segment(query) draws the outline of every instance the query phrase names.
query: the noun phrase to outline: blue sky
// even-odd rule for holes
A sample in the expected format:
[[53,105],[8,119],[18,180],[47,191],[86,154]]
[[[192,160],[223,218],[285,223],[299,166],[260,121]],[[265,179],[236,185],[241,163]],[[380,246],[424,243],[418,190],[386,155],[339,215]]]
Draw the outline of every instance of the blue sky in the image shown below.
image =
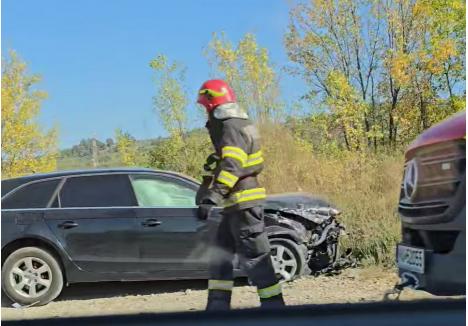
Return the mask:
[[[224,31],[231,40],[236,42],[247,32],[256,33],[259,44],[269,49],[272,62],[279,68],[288,63],[282,40],[288,21],[288,2],[284,0],[242,0],[230,1],[208,0],[174,0],[170,1],[154,0],[83,0],[75,1],[53,0],[2,0],[2,55],[9,49],[14,49],[28,64],[30,72],[41,74],[43,78],[39,88],[49,92],[49,97],[44,103],[40,121],[45,126],[59,125],[60,135],[59,144],[62,149],[78,143],[80,139],[95,136],[99,139],[113,137],[115,128],[121,128],[129,132],[138,139],[153,138],[165,134],[152,107],[154,84],[148,63],[157,53],[163,53],[187,66],[187,87],[195,99],[196,90],[205,79],[212,77],[207,61],[202,52],[211,38],[212,32]],[[301,81],[281,73],[282,94],[288,93],[287,101],[300,97],[304,88]],[[201,126],[201,117],[191,125]]]

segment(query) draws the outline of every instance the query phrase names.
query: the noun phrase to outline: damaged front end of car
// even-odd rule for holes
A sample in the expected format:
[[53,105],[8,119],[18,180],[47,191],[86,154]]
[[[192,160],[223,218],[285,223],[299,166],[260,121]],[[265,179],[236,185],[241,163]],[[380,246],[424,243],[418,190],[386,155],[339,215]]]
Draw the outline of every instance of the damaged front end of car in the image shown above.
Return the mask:
[[337,217],[341,213],[337,209],[329,207],[322,207],[308,208],[301,207],[293,209],[289,208],[265,209],[265,221],[268,227],[273,227],[276,225],[281,230],[290,229],[294,232],[306,249],[306,262],[309,269],[309,273],[316,275],[324,273],[331,274],[336,274],[341,269],[355,265],[355,261],[351,260],[350,250],[340,256],[339,243],[339,236],[343,234],[345,229],[344,225],[338,222]]

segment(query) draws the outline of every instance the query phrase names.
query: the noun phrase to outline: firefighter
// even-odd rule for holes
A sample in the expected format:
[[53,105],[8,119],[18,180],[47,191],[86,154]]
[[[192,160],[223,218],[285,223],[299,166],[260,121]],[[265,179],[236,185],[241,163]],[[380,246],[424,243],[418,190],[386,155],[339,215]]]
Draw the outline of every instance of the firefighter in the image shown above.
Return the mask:
[[236,253],[250,281],[257,289],[262,308],[279,307],[284,306],[281,287],[277,280],[270,256],[270,249],[263,218],[263,204],[266,197],[265,189],[259,184],[258,177],[263,168],[263,160],[258,132],[244,111],[238,105],[233,91],[223,80],[209,80],[202,85],[199,91],[197,103],[204,107],[208,115],[207,127],[215,151],[207,161],[212,161],[214,157],[219,159],[214,170],[211,184],[201,187],[197,195],[200,218],[207,219],[212,206],[223,206],[222,217],[215,239],[210,265],[210,278],[208,284],[208,297],[207,310],[220,310],[229,309],[233,285],[233,258]]

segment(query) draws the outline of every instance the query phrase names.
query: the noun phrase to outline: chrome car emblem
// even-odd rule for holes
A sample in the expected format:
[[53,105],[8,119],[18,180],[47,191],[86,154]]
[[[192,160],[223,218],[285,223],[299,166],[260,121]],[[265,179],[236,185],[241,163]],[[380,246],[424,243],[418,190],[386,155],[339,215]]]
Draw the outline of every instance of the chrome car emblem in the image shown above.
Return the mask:
[[406,198],[411,200],[414,196],[416,192],[418,179],[418,174],[417,163],[416,159],[412,159],[407,163],[405,171],[404,182],[403,187],[404,185],[404,193]]

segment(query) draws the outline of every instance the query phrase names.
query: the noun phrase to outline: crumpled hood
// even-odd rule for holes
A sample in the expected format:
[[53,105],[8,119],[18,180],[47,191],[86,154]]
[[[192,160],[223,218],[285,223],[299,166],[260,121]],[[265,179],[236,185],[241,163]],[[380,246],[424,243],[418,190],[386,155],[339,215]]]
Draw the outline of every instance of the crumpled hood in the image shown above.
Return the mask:
[[332,204],[323,198],[308,193],[302,192],[298,192],[294,193],[286,193],[269,195],[266,200],[265,205],[265,209],[276,209],[289,208],[291,209],[300,208],[331,207],[335,207]]

